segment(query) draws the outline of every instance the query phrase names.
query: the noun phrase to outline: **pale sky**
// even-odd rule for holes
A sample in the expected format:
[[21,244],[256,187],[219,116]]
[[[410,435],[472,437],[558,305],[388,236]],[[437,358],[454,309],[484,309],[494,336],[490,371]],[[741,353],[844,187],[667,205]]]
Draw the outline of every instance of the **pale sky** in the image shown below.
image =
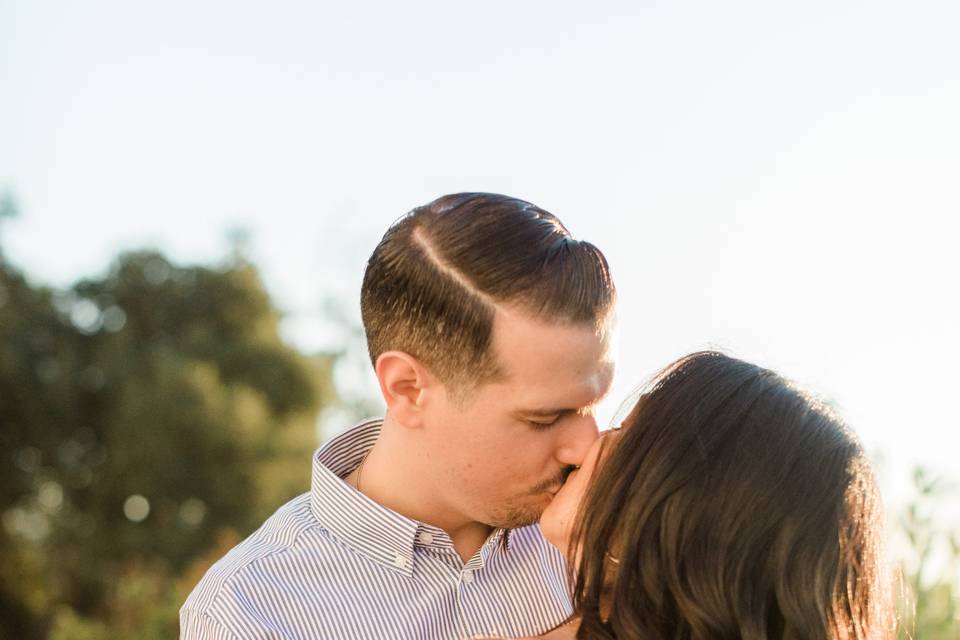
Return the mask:
[[673,358],[702,347],[719,347],[782,372],[834,401],[872,450],[884,452],[883,483],[895,495],[916,461],[959,479],[960,416],[958,412],[960,179],[960,2],[482,2],[163,2],[65,2],[0,0],[0,186],[12,189],[20,202],[21,219],[3,225],[3,244],[9,257],[38,280],[60,286],[103,271],[119,250],[156,245],[178,261],[216,261],[225,253],[224,229],[241,224],[253,232],[252,253],[277,301],[288,313],[284,334],[305,351],[332,345],[320,301],[331,293],[347,300],[349,317],[359,319],[356,301],[364,261],[391,220],[439,195],[464,190],[499,191],[527,199],[559,215],[573,232],[605,250],[619,286],[621,331],[619,379],[600,416],[607,421],[630,389]]

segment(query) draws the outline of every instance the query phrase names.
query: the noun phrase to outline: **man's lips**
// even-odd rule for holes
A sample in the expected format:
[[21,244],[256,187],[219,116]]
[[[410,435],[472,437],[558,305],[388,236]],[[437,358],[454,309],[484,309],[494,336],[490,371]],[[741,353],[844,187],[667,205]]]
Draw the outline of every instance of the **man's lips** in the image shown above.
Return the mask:
[[548,494],[551,498],[556,496],[556,495],[562,487],[562,484],[553,484],[548,486],[541,485],[535,488],[532,493],[536,495]]
[[564,483],[560,483],[551,488],[549,488],[545,491],[553,497],[555,497],[562,488]]
[[564,485],[568,476],[577,468],[573,467],[568,467],[560,471],[557,476],[547,481],[541,483],[534,487],[533,493],[547,493],[554,497]]

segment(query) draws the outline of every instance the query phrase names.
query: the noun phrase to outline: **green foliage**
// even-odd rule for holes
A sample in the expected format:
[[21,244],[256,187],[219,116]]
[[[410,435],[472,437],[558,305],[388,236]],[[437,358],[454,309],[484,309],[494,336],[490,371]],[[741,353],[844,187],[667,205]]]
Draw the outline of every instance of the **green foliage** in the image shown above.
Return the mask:
[[253,266],[238,257],[220,268],[175,266],[155,251],[122,254],[104,277],[84,280],[63,292],[34,285],[0,256],[0,617],[0,637],[37,638],[175,637],[177,609],[190,589],[173,577],[190,570],[224,530],[247,534],[280,504],[309,487],[309,453],[314,446],[317,410],[334,398],[330,378],[332,358],[306,358],[283,343],[278,334],[279,318]]
[[900,570],[901,582],[898,606],[900,623],[898,638],[915,638],[923,640],[955,640],[960,637],[960,534],[941,528],[936,517],[939,507],[946,503],[949,492],[941,480],[933,477],[922,468],[916,468],[913,477],[914,496],[899,519],[897,527],[906,539],[908,552],[901,562]]

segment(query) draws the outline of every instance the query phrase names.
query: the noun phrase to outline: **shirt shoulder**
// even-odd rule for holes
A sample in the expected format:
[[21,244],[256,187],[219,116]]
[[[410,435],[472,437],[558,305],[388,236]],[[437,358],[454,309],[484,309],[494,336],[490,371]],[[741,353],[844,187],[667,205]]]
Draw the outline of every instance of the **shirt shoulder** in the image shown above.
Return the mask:
[[305,532],[320,527],[310,509],[310,494],[302,494],[281,507],[258,529],[210,567],[188,597],[181,610],[181,615],[206,616],[211,614],[218,600],[222,599],[226,591],[234,591],[244,572],[268,559],[295,549]]

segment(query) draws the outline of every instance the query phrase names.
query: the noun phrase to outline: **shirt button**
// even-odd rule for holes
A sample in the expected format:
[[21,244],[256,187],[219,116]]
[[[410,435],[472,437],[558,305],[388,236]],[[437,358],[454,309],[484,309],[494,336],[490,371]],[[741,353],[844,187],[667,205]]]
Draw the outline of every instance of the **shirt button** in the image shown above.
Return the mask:
[[425,531],[420,533],[418,537],[418,541],[423,545],[429,545],[433,543],[434,539],[432,534]]
[[462,573],[462,581],[468,584],[473,581],[473,570],[464,570]]
[[394,559],[394,563],[396,567],[401,568],[405,568],[406,564],[406,560],[403,555],[397,554]]

